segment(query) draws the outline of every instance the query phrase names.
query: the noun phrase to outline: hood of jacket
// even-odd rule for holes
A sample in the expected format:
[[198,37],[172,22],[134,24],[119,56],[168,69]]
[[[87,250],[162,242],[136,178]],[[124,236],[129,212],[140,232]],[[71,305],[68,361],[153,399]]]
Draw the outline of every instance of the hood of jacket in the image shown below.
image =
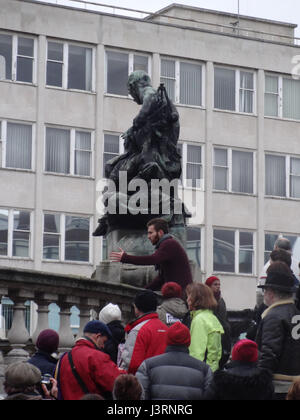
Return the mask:
[[171,298],[163,301],[162,305],[160,305],[157,309],[159,310],[160,308],[164,310],[172,315],[178,318],[184,318],[188,311],[187,305],[186,304],[182,299],[178,298]]
[[125,330],[126,333],[128,333],[139,324],[142,322],[153,319],[158,319],[158,314],[155,312],[150,312],[152,313],[147,313],[137,318],[133,321],[126,325]]

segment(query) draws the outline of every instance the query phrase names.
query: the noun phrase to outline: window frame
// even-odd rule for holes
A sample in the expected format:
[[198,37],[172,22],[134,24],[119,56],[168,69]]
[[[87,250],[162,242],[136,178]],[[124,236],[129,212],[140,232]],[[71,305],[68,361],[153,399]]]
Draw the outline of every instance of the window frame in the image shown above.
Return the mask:
[[[214,269],[214,257],[213,260],[213,273],[218,273],[230,275],[248,276],[255,277],[256,275],[256,260],[257,256],[256,249],[256,231],[244,229],[232,229],[225,227],[217,227],[213,226],[213,258],[214,256],[214,232],[218,230],[234,232],[234,266],[235,270],[234,272],[224,271],[218,271]],[[252,273],[244,273],[239,271],[240,259],[240,233],[251,233],[253,240],[253,250],[246,250],[248,251],[252,251]]]
[[[204,172],[205,166],[205,149],[204,144],[200,143],[196,143],[180,141],[178,144],[182,146],[182,158],[181,162],[182,166],[182,175],[180,181],[182,188],[195,190],[204,191],[205,181],[205,170]],[[195,187],[191,185],[187,182],[187,166],[188,164],[192,164],[200,166],[202,178],[200,178],[200,184]],[[188,153],[187,152],[188,146],[193,146],[200,147],[201,153],[201,162],[199,163],[189,162],[187,161],[187,157]]]
[[[298,159],[300,162],[300,156],[282,154],[270,152],[265,152],[265,158],[266,160],[266,156],[272,156],[285,158],[285,184],[286,194],[285,196],[275,195],[267,195],[266,192],[266,181],[265,184],[265,197],[268,198],[278,198],[282,199],[283,198],[293,200],[300,200],[300,194],[299,197],[293,197],[291,194],[291,182],[293,175],[294,177],[298,176],[291,173],[291,159]],[[265,178],[267,178],[266,174],[265,172]]]
[[[91,44],[85,43],[67,41],[49,38],[47,36],[46,51],[45,76],[45,86],[48,88],[79,92],[88,93],[95,93],[95,84],[96,62],[96,57],[95,46]],[[68,72],[69,66],[69,46],[76,46],[92,50],[92,55],[91,78],[91,90],[72,88],[68,88],[69,76]],[[62,86],[47,85],[47,72],[48,62],[57,63],[62,63]],[[49,42],[63,45],[63,61],[48,59],[49,46]]]
[[105,89],[104,91],[107,96],[127,98],[132,99],[130,94],[125,95],[114,93],[112,93],[108,92],[108,52],[113,52],[127,54],[128,56],[128,77],[134,70],[134,56],[136,55],[143,56],[148,58],[148,72],[147,72],[150,78],[152,77],[152,56],[148,53],[140,51],[126,50],[119,49],[115,48],[110,48],[110,47],[105,49]]
[[[8,228],[7,251],[7,255],[0,255],[0,259],[5,259],[24,260],[28,261],[29,260],[33,260],[33,210],[25,209],[0,207],[0,210],[8,212]],[[29,240],[28,257],[20,256],[13,256],[13,251],[14,231],[19,232],[24,232],[29,233]],[[14,229],[14,213],[16,211],[29,213],[30,223],[30,230],[20,230]]]
[[[239,194],[251,196],[255,196],[257,194],[256,179],[256,151],[228,147],[213,145],[213,160],[212,164],[213,168],[213,192],[221,192],[226,193]],[[248,153],[252,153],[253,157],[253,177],[252,181],[253,185],[253,193],[243,192],[239,192],[233,191],[232,185],[233,183],[232,175],[233,171],[233,161],[232,156],[234,151]],[[226,190],[221,190],[214,188],[215,173],[214,168],[222,168],[227,169],[227,186]],[[215,149],[223,150],[227,152],[227,167],[218,165],[215,164]]]
[[[286,75],[269,72],[265,72],[265,81],[266,83],[266,78],[267,76],[272,77],[276,77],[278,80],[278,115],[276,116],[270,116],[265,114],[266,110],[265,108],[264,111],[264,117],[267,118],[271,118],[280,119],[288,121],[292,121],[299,122],[300,118],[298,119],[283,116],[283,83],[284,79],[293,80],[293,76],[291,75]],[[270,92],[266,92],[266,86],[265,89],[265,95],[267,94],[271,94]]]
[[[35,151],[36,135],[36,124],[31,122],[23,121],[18,121],[3,119],[0,118],[0,142],[1,152],[2,158],[0,164],[0,168],[8,170],[24,171],[29,172],[35,172],[35,157],[36,149]],[[7,124],[10,123],[15,124],[26,125],[31,126],[32,130],[31,149],[31,169],[26,168],[22,168],[12,167],[6,165],[6,157],[7,135]]]
[[[78,178],[89,179],[94,179],[95,175],[95,165],[94,161],[95,151],[95,131],[93,130],[77,128],[73,127],[74,128],[59,126],[50,125],[46,124],[44,131],[44,173],[47,174],[65,176],[69,176]],[[70,151],[69,149],[70,157],[70,168],[69,173],[55,172],[46,170],[47,158],[46,152],[47,148],[47,128],[54,128],[60,130],[68,130],[70,133]],[[75,151],[81,149],[76,149],[76,132],[85,132],[91,134],[90,169],[90,175],[86,176],[87,175],[79,175],[75,173]]]
[[[160,79],[161,83],[163,83],[162,79],[167,79],[175,81],[174,103],[177,105],[195,108],[205,109],[206,87],[205,81],[206,79],[206,67],[204,62],[195,60],[191,60],[175,58],[162,55],[161,54],[159,62],[159,71]],[[180,84],[181,80],[180,67],[180,63],[184,63],[198,65],[201,67],[201,105],[187,104],[180,102]],[[170,61],[175,63],[175,79],[167,76],[162,76],[162,60]]]
[[[37,49],[38,51],[37,42],[37,38],[33,36],[27,34],[19,33],[19,34],[0,31],[0,35],[7,35],[12,37],[12,56],[11,79],[6,79],[6,77],[0,81],[17,83],[29,85],[36,85],[37,81]],[[17,80],[17,75],[18,67],[17,65],[18,57],[28,58],[32,59],[32,82],[21,81]],[[19,38],[25,38],[33,40],[33,57],[22,55],[18,53]]]
[[[42,263],[61,263],[74,264],[89,265],[93,264],[93,243],[92,239],[93,223],[93,216],[89,215],[83,215],[63,213],[50,211],[43,211],[43,217],[42,238],[43,242],[42,253]],[[65,239],[66,235],[66,218],[67,216],[80,218],[85,219],[89,219],[89,260],[87,261],[66,260],[65,256],[66,252],[66,243]],[[59,236],[59,259],[50,259],[44,258],[44,235]],[[59,233],[53,233],[45,232],[45,215],[50,215],[59,216]]]
[[[213,109],[214,111],[234,113],[241,114],[239,115],[257,116],[257,71],[254,69],[250,69],[239,67],[232,67],[220,64],[214,64],[214,80],[215,82],[215,70],[216,68],[220,69],[231,70],[235,72],[235,110],[223,109],[215,107],[215,101],[214,97],[215,91],[215,84],[214,82],[213,102]],[[240,84],[241,76],[241,72],[249,73],[253,73],[253,90],[251,90],[253,93],[253,108],[252,112],[246,112],[240,111],[240,91],[241,89]],[[248,91],[249,89],[243,89]]]
[[105,145],[105,135],[109,135],[113,136],[118,137],[119,141],[119,150],[118,154],[110,153],[111,154],[116,156],[120,156],[121,155],[125,152],[124,145],[124,140],[121,133],[118,133],[105,131],[103,134],[103,144],[102,163],[102,170],[103,178],[105,178],[105,173],[104,156],[106,152],[107,154],[109,153],[104,151]]

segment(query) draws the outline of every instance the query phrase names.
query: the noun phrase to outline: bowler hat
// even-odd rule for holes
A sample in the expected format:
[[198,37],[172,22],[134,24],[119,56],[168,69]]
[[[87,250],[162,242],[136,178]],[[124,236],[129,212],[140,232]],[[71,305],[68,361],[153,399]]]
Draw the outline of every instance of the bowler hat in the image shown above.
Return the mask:
[[296,289],[294,285],[294,281],[293,277],[288,274],[273,271],[268,273],[264,284],[262,284],[258,285],[258,288],[263,288],[261,289],[269,288],[280,291],[289,293],[293,293],[297,290]]

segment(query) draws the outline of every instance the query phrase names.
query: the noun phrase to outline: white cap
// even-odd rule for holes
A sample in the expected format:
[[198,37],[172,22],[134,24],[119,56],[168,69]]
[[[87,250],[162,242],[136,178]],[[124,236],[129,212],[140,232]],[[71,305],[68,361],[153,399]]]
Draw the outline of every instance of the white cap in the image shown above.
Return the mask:
[[121,311],[118,305],[117,305],[110,303],[103,307],[99,314],[99,321],[103,322],[103,323],[107,324],[113,321],[117,320],[121,321]]

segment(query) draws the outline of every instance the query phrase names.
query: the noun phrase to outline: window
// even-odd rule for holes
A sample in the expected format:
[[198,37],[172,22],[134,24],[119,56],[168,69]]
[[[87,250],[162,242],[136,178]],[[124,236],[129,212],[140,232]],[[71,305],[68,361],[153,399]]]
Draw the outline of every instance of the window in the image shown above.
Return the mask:
[[300,80],[294,80],[293,78],[286,76],[280,76],[267,74],[265,78],[265,116],[284,118],[291,119],[300,120]]
[[254,153],[236,150],[219,148],[214,148],[214,190],[225,191],[240,193],[254,194]]
[[187,252],[188,258],[194,262],[198,267],[201,267],[201,227],[193,226],[188,226],[187,229]]
[[45,171],[48,172],[73,175],[84,177],[89,177],[93,176],[93,137],[91,132],[72,129],[66,129],[51,127],[46,127],[46,142],[45,165]]
[[184,187],[197,188],[203,188],[203,175],[202,158],[203,160],[202,151],[202,146],[184,143],[179,145],[179,149],[182,155],[182,178]]
[[214,107],[217,109],[240,112],[243,113],[255,113],[255,74],[253,71],[249,71],[227,68],[215,67],[214,74]]
[[281,237],[287,238],[290,242],[292,251],[292,267],[291,267],[294,272],[294,274],[298,276],[299,270],[298,266],[299,258],[300,257],[299,252],[300,236],[279,233],[265,233],[265,243],[264,260],[265,264],[269,261],[271,252],[273,251],[276,240],[280,238]]
[[118,135],[114,134],[104,134],[104,144],[103,165],[103,175],[105,178],[105,166],[107,162],[117,156],[121,153],[123,152],[122,138]]
[[266,195],[273,196],[292,198],[300,198],[300,158],[295,157],[291,156],[287,156],[273,155],[267,154],[265,158],[266,162]]
[[128,77],[131,72],[138,70],[142,70],[149,74],[150,73],[149,56],[135,53],[122,52],[118,51],[112,51],[108,50],[107,53],[107,93],[125,96],[128,96],[128,91],[127,87]]
[[45,213],[44,216],[43,251],[43,260],[49,260],[75,262],[90,262],[90,218],[60,214]]
[[31,213],[23,210],[4,209],[0,209],[0,256],[11,258],[13,257],[26,258],[30,258],[31,252]]
[[46,82],[47,86],[51,86],[60,87],[66,89],[73,89],[85,91],[93,91],[93,48],[79,45],[53,41],[48,41],[47,64],[47,71]]
[[10,168],[32,170],[33,168],[33,125],[13,122],[2,120],[0,126],[1,132],[0,137],[2,141],[0,144],[2,151],[2,168]]
[[8,80],[29,83],[34,83],[35,79],[35,57],[36,43],[35,39],[27,36],[5,34],[1,33],[0,36],[0,80]]
[[161,83],[164,83],[170,99],[174,102],[186,105],[201,106],[203,105],[203,88],[202,90],[203,82],[203,66],[198,63],[189,62],[166,59],[161,59]]
[[253,274],[254,266],[254,234],[250,232],[235,230],[214,229],[213,256],[213,261],[214,271],[219,272],[225,272],[239,274]]

